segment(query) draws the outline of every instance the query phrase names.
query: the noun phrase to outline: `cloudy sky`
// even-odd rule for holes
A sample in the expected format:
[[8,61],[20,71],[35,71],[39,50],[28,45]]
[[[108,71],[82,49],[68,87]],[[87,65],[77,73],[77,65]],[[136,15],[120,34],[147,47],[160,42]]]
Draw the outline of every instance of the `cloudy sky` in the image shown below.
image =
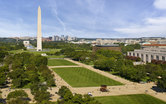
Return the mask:
[[146,37],[150,36],[153,37],[158,36],[166,37],[166,0],[0,0],[0,37],[29,36],[36,36],[37,24],[37,9],[40,4],[42,12],[42,28],[43,36],[48,37],[46,36],[59,35],[69,35],[78,37],[99,38],[107,38],[140,37]]

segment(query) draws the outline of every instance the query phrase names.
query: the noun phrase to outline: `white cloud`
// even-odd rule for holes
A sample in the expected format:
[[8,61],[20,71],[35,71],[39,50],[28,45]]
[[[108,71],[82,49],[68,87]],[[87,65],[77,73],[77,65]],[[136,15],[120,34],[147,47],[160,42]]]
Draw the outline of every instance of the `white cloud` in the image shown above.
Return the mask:
[[115,28],[114,30],[123,34],[128,34],[133,37],[134,36],[138,35],[137,36],[137,37],[148,36],[163,36],[165,35],[166,37],[166,17],[158,17],[156,18],[147,18],[144,20],[145,24],[141,25],[134,25],[134,26],[132,25],[125,28]]
[[[131,37],[138,37],[153,36],[165,36],[166,38],[166,16],[161,16],[163,17],[159,17],[147,18],[143,19],[143,24],[140,25],[136,24],[133,25],[133,24],[126,26],[128,27],[120,28],[115,28],[114,31],[124,34],[128,34],[130,38]],[[155,0],[153,4],[155,7],[155,8],[164,10],[165,8],[166,10],[166,0]],[[129,22],[128,24],[130,24]]]
[[159,9],[166,9],[166,0],[155,0],[154,2],[154,6]]
[[159,17],[155,18],[147,18],[145,22],[148,24],[152,24],[153,26],[153,24],[158,25],[166,25],[166,17]]
[[18,22],[13,22],[9,20],[5,19],[1,19],[0,17],[0,28],[1,26],[0,31],[0,37],[4,37],[11,36],[13,37],[18,36],[32,36],[33,34],[33,37],[36,33],[35,29],[37,28],[34,29],[35,26],[36,28],[35,24],[30,24],[32,25],[26,24],[24,23],[22,18],[18,18],[18,20],[15,20]]

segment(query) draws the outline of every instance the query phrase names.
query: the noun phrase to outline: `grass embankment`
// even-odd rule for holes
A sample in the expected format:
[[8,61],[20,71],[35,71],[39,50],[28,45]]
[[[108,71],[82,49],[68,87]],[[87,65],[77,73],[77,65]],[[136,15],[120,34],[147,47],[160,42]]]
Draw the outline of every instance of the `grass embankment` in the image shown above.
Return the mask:
[[98,97],[96,97],[94,98],[103,104],[166,104],[166,102],[160,100],[156,98],[149,95],[143,94],[137,94],[133,95],[127,95],[113,96]]
[[123,85],[123,84],[114,80],[99,74],[88,69],[81,67],[72,67],[68,68],[54,68],[53,70],[62,78],[69,84],[73,87],[88,87],[99,86],[104,84],[105,85],[113,86],[118,85]]

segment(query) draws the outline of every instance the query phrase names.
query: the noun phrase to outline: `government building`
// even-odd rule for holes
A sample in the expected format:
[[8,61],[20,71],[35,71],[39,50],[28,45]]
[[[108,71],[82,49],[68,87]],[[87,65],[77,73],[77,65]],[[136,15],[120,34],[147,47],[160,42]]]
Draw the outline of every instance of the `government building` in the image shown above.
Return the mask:
[[166,44],[159,44],[161,45],[157,44],[153,44],[149,45],[144,45],[143,44],[142,49],[136,49],[133,51],[131,51],[127,52],[127,56],[129,56],[140,57],[143,62],[147,63],[151,63],[152,60],[156,60],[160,61],[158,60],[162,61],[166,61]]

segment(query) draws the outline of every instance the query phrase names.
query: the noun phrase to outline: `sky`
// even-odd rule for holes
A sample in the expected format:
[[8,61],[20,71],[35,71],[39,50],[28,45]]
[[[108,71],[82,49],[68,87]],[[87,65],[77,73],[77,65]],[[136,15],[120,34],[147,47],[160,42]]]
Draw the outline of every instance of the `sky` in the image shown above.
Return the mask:
[[65,35],[74,36],[82,38],[128,38],[151,37],[166,37],[166,0],[0,0],[0,37],[21,37],[26,36],[35,37],[37,32],[37,9],[40,4],[42,15],[42,35],[45,37],[56,35]]

